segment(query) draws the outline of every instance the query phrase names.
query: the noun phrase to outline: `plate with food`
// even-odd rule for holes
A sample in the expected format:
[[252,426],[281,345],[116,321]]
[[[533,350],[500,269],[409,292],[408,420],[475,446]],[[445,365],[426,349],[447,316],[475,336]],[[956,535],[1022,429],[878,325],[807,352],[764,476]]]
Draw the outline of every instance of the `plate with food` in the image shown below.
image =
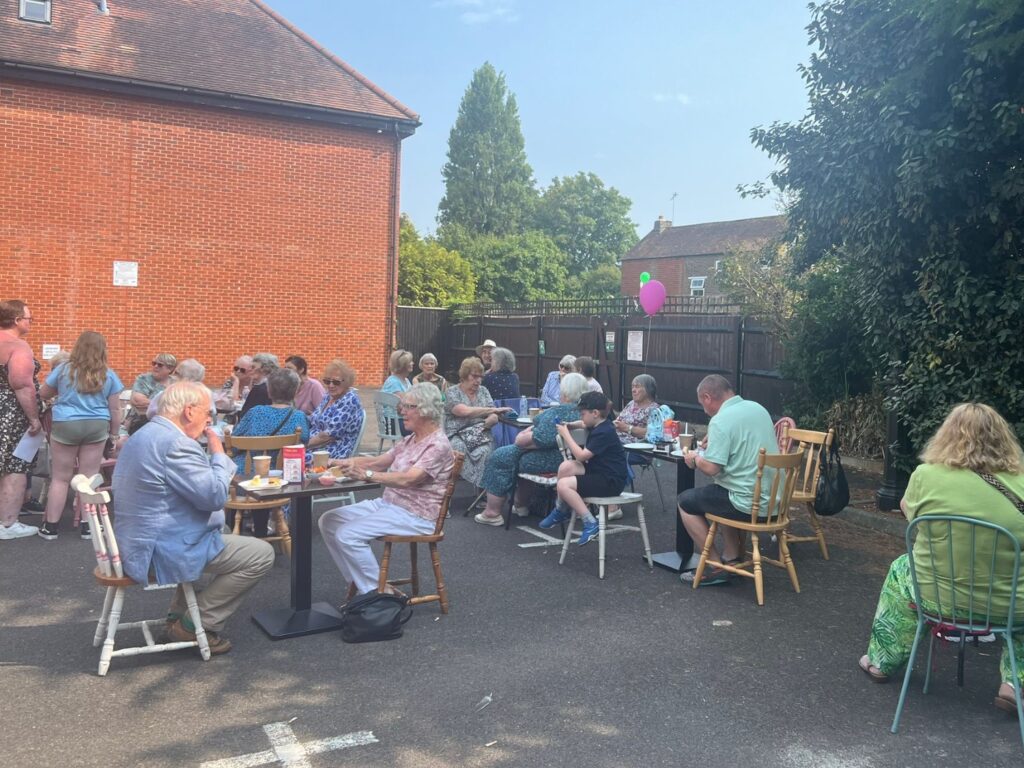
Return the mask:
[[287,484],[287,480],[282,477],[264,477],[257,475],[249,479],[238,483],[239,486],[246,490],[255,490],[279,488]]
[[652,443],[644,442],[636,442],[634,443],[629,443],[622,446],[626,449],[635,450],[645,450],[649,451],[654,449],[654,445]]

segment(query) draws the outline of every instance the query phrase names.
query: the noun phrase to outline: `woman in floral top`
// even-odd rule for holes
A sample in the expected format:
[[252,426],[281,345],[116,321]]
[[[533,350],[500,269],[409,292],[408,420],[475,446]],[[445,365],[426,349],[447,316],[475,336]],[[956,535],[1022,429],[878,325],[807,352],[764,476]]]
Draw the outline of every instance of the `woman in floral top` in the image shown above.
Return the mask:
[[654,378],[647,374],[640,374],[632,380],[632,399],[620,413],[614,423],[616,431],[621,442],[625,444],[642,441],[646,434],[646,427],[652,411],[660,407],[655,400],[656,394],[656,383]]
[[309,418],[311,436],[308,445],[307,460],[313,450],[327,450],[331,459],[348,458],[358,449],[357,441],[363,426],[364,413],[357,393],[354,387],[356,375],[353,369],[341,359],[335,359],[325,366],[322,381],[328,393]]

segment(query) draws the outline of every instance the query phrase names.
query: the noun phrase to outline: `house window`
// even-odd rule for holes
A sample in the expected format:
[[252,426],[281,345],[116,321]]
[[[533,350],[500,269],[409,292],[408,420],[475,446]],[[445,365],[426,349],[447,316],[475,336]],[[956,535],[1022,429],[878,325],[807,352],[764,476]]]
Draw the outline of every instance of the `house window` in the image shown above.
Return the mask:
[[717,273],[721,270],[722,260],[715,260],[714,265],[714,269],[715,273]]
[[51,0],[20,0],[19,5],[19,19],[34,22],[50,24],[51,20]]
[[705,283],[706,277],[693,277],[689,278],[690,284],[690,297],[700,297],[704,296],[705,290]]

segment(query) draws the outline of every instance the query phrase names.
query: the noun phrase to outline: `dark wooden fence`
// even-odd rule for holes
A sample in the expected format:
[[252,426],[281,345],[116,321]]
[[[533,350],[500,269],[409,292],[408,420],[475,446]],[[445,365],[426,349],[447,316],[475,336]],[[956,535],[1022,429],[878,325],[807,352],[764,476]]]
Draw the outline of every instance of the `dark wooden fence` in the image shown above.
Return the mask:
[[475,353],[476,345],[489,338],[514,352],[523,393],[536,396],[547,377],[564,354],[592,356],[598,363],[598,379],[617,408],[629,399],[631,379],[644,372],[655,377],[658,387],[658,401],[671,406],[681,420],[704,423],[707,417],[696,401],[696,386],[705,375],[717,373],[731,380],[740,395],[763,404],[775,418],[783,414],[783,403],[792,385],[777,372],[783,355],[777,340],[755,320],[734,313],[694,312],[687,309],[661,312],[652,318],[630,311],[611,314],[563,314],[563,308],[549,306],[550,313],[515,315],[510,313],[478,315],[399,307],[398,343],[418,356],[430,350],[440,359],[440,369],[452,382],[461,359]]

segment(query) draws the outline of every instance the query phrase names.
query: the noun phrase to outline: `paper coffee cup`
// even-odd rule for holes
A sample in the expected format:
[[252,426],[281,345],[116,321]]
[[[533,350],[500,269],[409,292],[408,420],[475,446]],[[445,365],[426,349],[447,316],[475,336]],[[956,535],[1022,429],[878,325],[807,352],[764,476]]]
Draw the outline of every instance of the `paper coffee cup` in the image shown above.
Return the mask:
[[329,452],[325,450],[320,450],[312,452],[313,468],[316,471],[320,471],[324,469],[328,466],[329,456]]
[[531,419],[534,418],[541,413],[542,409],[540,408],[528,408],[528,414]]
[[694,436],[691,434],[682,434],[677,437],[677,449],[680,451],[686,450],[692,448]]
[[253,456],[252,463],[254,474],[262,476],[267,476],[270,470],[271,457],[268,455],[263,455],[259,456]]

